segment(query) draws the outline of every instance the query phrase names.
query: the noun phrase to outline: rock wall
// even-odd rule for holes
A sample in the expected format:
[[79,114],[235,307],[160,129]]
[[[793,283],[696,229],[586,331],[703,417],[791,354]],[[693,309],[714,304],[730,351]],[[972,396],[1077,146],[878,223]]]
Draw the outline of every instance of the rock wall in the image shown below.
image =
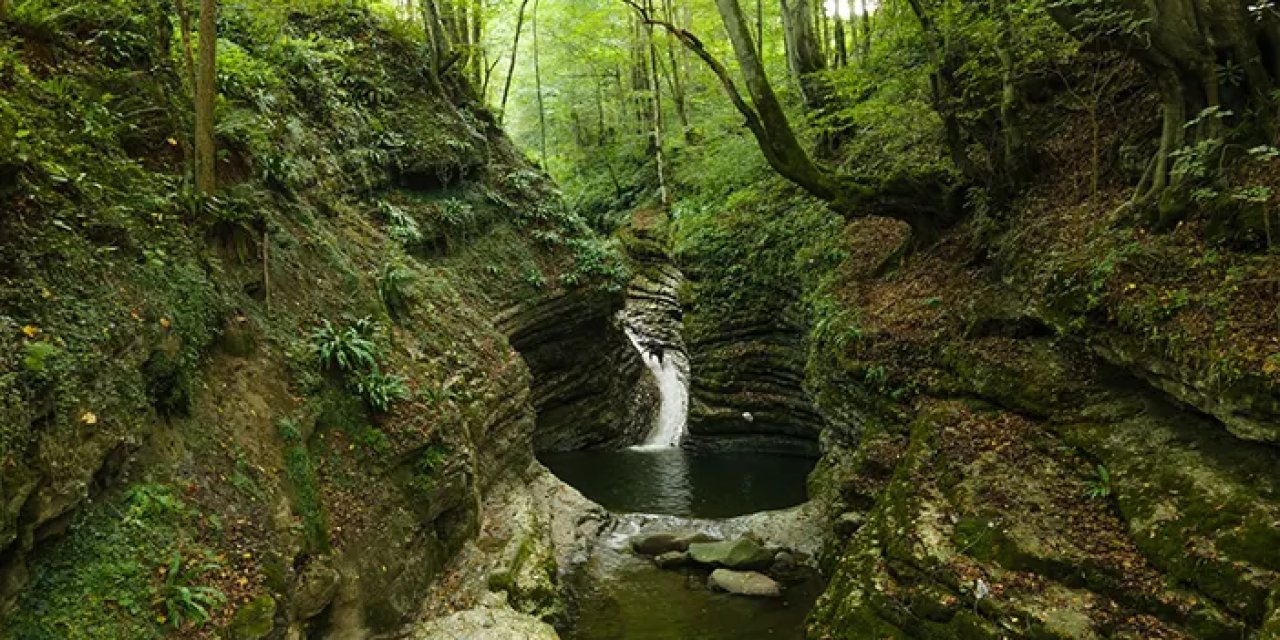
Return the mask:
[[641,443],[653,423],[659,402],[656,384],[616,318],[623,305],[623,295],[590,290],[538,301],[534,305],[509,310],[500,321],[510,328],[512,343],[528,364],[533,375],[533,404],[538,416],[533,442],[536,451],[560,452],[600,447],[617,448]]
[[771,272],[766,266],[775,261],[791,260],[794,243],[780,234],[763,239],[754,236],[768,234],[751,220],[731,218],[723,229],[692,222],[676,236],[675,260],[688,279],[680,290],[691,371],[689,446],[709,448],[743,448],[814,454],[824,421],[805,391],[807,321],[801,305],[801,282],[788,274]]

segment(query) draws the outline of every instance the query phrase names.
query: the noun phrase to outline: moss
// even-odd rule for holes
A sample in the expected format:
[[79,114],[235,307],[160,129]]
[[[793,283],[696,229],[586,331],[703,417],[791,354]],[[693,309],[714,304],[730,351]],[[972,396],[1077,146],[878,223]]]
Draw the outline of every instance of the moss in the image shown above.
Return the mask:
[[308,447],[295,423],[289,420],[281,420],[277,426],[278,432],[285,445],[284,449],[285,475],[291,485],[294,496],[294,510],[302,521],[304,538],[308,551],[315,553],[326,553],[329,549],[328,520],[320,492],[317,478]]
[[226,633],[227,640],[260,640],[268,636],[273,631],[277,604],[272,596],[264,594],[239,607],[227,626]]
[[23,591],[13,612],[0,620],[0,637],[16,640],[88,640],[102,638],[158,638],[167,634],[162,610],[155,605],[162,592],[165,561],[182,548],[191,547],[196,516],[187,505],[164,485],[135,485],[118,498],[103,501],[77,516],[66,538],[52,547],[37,563],[30,585]]
[[142,368],[148,395],[152,404],[160,414],[168,416],[185,416],[189,414],[191,403],[191,385],[189,376],[181,361],[174,358],[171,354],[157,350],[147,359]]

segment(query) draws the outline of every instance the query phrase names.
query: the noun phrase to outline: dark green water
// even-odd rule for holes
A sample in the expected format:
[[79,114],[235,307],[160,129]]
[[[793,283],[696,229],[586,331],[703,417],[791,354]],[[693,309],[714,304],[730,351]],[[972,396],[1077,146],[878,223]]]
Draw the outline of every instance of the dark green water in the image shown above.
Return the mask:
[[804,619],[823,588],[817,578],[787,588],[785,597],[780,599],[758,599],[711,592],[705,588],[705,572],[658,571],[646,560],[618,556],[608,568],[608,579],[593,581],[590,587],[576,595],[577,614],[572,628],[561,630],[565,640],[754,640],[759,639],[802,640]]
[[805,482],[816,461],[812,458],[748,452],[691,452],[672,447],[659,449],[633,449],[609,451],[590,451],[541,455],[541,460],[553,473],[589,498],[614,512],[663,514],[707,518],[722,518],[793,506],[806,501]]

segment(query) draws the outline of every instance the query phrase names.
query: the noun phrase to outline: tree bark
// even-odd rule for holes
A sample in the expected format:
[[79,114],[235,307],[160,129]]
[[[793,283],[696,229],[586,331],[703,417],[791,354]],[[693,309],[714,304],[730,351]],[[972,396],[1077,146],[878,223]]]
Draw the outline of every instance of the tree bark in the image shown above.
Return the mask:
[[534,0],[532,20],[533,53],[537,102],[539,117],[539,128],[541,163],[543,168],[547,169],[547,144],[546,115],[541,78],[538,26],[538,12],[540,0]]
[[845,21],[840,9],[844,6],[842,0],[835,0],[834,9],[836,14],[833,16],[834,26],[833,30],[835,42],[835,64],[839,67],[845,67],[848,63],[848,50],[846,36]]
[[[788,55],[789,68],[800,87],[806,105],[813,109],[821,108],[825,102],[825,97],[821,79],[817,74],[825,70],[826,64],[815,27],[814,14],[812,10],[812,0],[781,0],[782,14],[785,39]],[[722,8],[721,13],[723,18],[725,12]]]
[[[672,96],[677,115],[680,121],[682,134],[687,142],[693,143],[690,117],[688,111],[683,75],[677,55],[676,43],[671,39],[667,39],[667,51],[670,64],[670,76],[672,87]],[[663,0],[665,20],[675,25],[677,22],[671,0]]]
[[482,0],[473,0],[471,7],[471,35],[469,44],[471,51],[471,58],[473,69],[473,84],[479,91],[486,83],[485,75],[486,63],[484,52],[481,44],[484,31],[484,25],[482,13],[483,8]]
[[519,43],[524,21],[525,11],[528,4],[529,0],[522,0],[518,12],[516,28],[512,48],[510,62],[505,80],[499,108],[498,121],[500,126],[505,118],[507,104],[517,59],[519,47]]
[[[661,81],[659,74],[657,46],[653,39],[653,27],[652,23],[645,21],[645,30],[649,55],[650,81],[652,89],[652,141],[651,145],[654,150],[656,165],[660,204],[665,207],[670,203],[668,186],[666,180],[666,159],[664,153]],[[653,13],[653,0],[646,0],[649,14]]]
[[863,38],[862,41],[862,52],[864,59],[869,55],[872,39],[872,18],[867,4],[867,0],[859,0],[862,11]]
[[216,142],[215,138],[216,64],[217,34],[216,24],[217,0],[201,0],[201,9],[198,22],[199,40],[199,67],[196,80],[195,113],[195,134],[196,186],[198,191],[205,195],[212,195],[216,189]]

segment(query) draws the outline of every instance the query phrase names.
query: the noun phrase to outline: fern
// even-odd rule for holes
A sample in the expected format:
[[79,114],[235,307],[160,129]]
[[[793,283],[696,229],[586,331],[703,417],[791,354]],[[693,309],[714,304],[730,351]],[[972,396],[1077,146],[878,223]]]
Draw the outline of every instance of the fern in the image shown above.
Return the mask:
[[371,370],[375,367],[380,352],[373,338],[378,326],[368,317],[356,321],[346,328],[338,328],[326,319],[321,321],[321,326],[310,335],[312,348],[324,368],[345,373]]

